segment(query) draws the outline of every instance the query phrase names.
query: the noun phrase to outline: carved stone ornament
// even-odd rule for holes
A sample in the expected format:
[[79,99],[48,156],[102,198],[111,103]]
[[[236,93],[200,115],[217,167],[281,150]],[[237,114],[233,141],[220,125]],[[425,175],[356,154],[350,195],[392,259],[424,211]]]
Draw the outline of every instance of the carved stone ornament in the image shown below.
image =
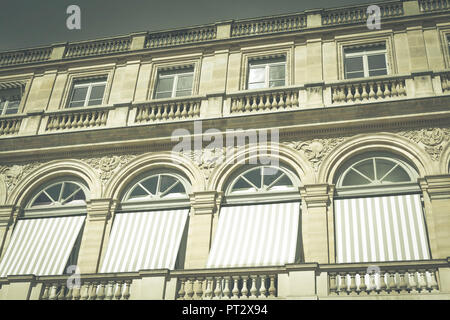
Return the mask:
[[283,143],[301,152],[310,163],[316,172],[317,172],[323,160],[334,148],[346,139],[343,137],[335,137],[337,138],[315,139],[304,141],[297,141],[285,142]]
[[111,156],[104,156],[99,158],[95,158],[83,159],[82,160],[94,168],[98,173],[101,180],[103,184],[106,184],[115,172],[136,157],[133,153],[129,155]]
[[32,170],[36,169],[36,168],[43,163],[40,162],[35,162],[23,165],[0,166],[0,173],[3,177],[9,192],[20,182],[22,178],[29,174]]
[[430,156],[433,161],[437,161],[439,160],[445,145],[450,139],[450,128],[428,128],[424,129],[403,131],[399,131],[398,134],[416,143],[422,147]]

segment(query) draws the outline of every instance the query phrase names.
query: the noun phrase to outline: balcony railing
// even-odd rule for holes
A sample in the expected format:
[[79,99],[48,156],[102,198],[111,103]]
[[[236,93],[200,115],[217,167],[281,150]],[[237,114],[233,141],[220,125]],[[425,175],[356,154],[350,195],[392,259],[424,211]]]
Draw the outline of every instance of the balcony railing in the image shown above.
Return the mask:
[[[425,298],[450,299],[450,284],[446,276],[450,270],[450,258],[438,260],[340,264],[319,264],[313,263],[297,264],[275,267],[264,267],[182,270],[149,270],[137,272],[110,274],[82,274],[78,276],[70,275],[33,277],[29,275],[0,278],[0,297],[8,298],[8,286],[18,282],[22,283],[24,298],[46,300],[116,300],[155,299],[178,300],[212,300],[283,299],[311,298],[322,299],[421,299]],[[12,290],[11,293],[17,298],[18,291]],[[24,282],[29,284],[28,289]]]
[[[355,23],[366,23],[368,17],[367,10],[368,4],[349,7],[316,11],[250,19],[244,19],[200,26],[157,32],[150,32],[142,34],[134,34],[118,37],[73,43],[61,44],[43,47],[0,53],[0,67],[5,67],[23,64],[47,61],[53,61],[110,54],[117,54],[146,49],[156,49],[181,45],[206,43],[214,40],[218,40],[248,37],[260,35],[302,31],[300,30]],[[385,20],[412,14],[429,13],[436,12],[440,14],[444,11],[450,10],[450,0],[417,0],[417,8],[410,6],[410,1],[392,1],[374,3],[381,9],[381,18]]]
[[178,98],[151,102],[137,106],[135,123],[152,123],[172,121],[177,121],[195,119],[199,118],[200,114],[200,108],[202,99],[199,97],[188,97],[184,98]]
[[19,132],[22,121],[23,116],[13,116],[15,117],[0,118],[0,136],[8,136],[18,134]]
[[97,108],[88,108],[87,110],[78,108],[74,110],[67,109],[60,112],[50,113],[48,116],[47,127],[46,125],[45,131],[56,131],[60,132],[65,130],[76,129],[85,129],[96,128],[101,127],[106,125],[109,110],[104,108]]

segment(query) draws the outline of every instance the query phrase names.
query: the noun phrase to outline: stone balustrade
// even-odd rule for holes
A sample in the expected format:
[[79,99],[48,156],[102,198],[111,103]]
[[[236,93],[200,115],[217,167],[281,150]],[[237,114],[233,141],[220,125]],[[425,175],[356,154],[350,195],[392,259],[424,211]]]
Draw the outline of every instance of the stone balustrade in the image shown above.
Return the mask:
[[45,48],[40,48],[23,50],[17,51],[0,53],[0,66],[6,66],[22,64],[38,62],[49,60],[52,52],[52,47],[47,47]]
[[331,86],[332,94],[332,103],[335,104],[350,103],[369,102],[407,97],[405,79],[396,77],[382,80],[360,80],[356,82],[353,81]]
[[73,111],[69,109],[62,112],[54,113],[49,115],[47,125],[45,131],[59,131],[71,129],[81,129],[96,128],[101,127],[106,125],[109,110],[96,108],[94,109],[83,110],[77,109]]
[[275,272],[259,273],[233,271],[225,272],[216,271],[207,273],[200,276],[194,274],[189,276],[181,275],[178,279],[178,283],[177,300],[215,300],[238,299],[272,299],[277,297],[277,275]]
[[68,45],[64,54],[64,58],[72,58],[88,56],[107,54],[128,51],[131,43],[131,37],[125,37],[123,38],[119,38],[109,39],[98,41],[93,41],[78,43],[70,44]]
[[[334,25],[350,23],[366,22],[368,18],[367,8],[369,4],[366,5],[353,7],[340,9],[334,9],[326,10],[322,15],[322,25]],[[403,4],[396,1],[395,2],[381,3],[377,3],[377,6],[379,6],[381,13],[381,18],[400,16],[404,15]]]
[[231,95],[231,114],[241,113],[262,112],[267,111],[265,112],[284,111],[294,109],[299,107],[299,88],[289,88],[287,89],[279,89],[273,90],[273,89],[257,91],[249,91]]
[[387,263],[373,264],[366,264],[366,267],[356,266],[352,267],[335,265],[332,271],[328,271],[329,289],[329,296],[354,296],[387,295],[438,294],[440,290],[437,279],[437,266],[430,263],[422,262],[418,263],[410,262],[403,262],[394,264]]
[[215,40],[217,32],[216,26],[207,26],[200,28],[196,28],[181,30],[176,30],[167,32],[157,33],[149,33],[146,37],[144,48],[155,48],[172,46],[185,44],[205,41],[210,40]]
[[137,106],[135,123],[149,123],[173,121],[179,121],[199,118],[200,112],[201,98],[187,97],[183,99],[180,98],[151,102]]
[[421,11],[423,12],[427,12],[441,10],[445,10],[450,8],[450,0],[419,0],[419,6]]
[[21,117],[8,117],[6,118],[0,118],[0,136],[6,136],[13,135],[18,133],[21,125],[22,119]]
[[257,19],[245,21],[237,22],[233,23],[231,29],[231,37],[238,37],[255,35],[272,33],[283,32],[295,31],[300,30],[306,27],[306,15],[302,14],[286,16],[261,19]]

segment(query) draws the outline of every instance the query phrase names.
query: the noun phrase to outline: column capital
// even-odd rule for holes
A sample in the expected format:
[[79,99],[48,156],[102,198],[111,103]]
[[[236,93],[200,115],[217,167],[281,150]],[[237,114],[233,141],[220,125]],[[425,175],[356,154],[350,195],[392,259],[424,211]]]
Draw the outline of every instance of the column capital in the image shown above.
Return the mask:
[[419,184],[422,190],[427,192],[431,199],[431,200],[440,199],[450,199],[450,175],[449,174],[445,175],[439,175],[427,176],[418,179]]
[[334,189],[334,185],[324,184],[313,184],[311,185],[305,185],[299,188],[302,199],[306,204],[308,208],[314,208],[327,207],[331,201],[333,197]]
[[213,214],[217,211],[220,206],[221,200],[222,200],[223,192],[211,191],[198,191],[200,192],[195,192],[189,195],[190,197],[191,206],[192,210],[192,214]]
[[92,199],[88,201],[87,202],[87,215],[89,220],[104,220],[108,219],[111,215],[111,213],[115,208],[117,204],[117,201],[113,199]]

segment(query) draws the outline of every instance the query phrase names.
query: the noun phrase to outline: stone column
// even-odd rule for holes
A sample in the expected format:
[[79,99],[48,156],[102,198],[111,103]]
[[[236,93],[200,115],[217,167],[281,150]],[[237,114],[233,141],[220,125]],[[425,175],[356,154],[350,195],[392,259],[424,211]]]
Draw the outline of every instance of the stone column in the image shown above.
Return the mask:
[[450,256],[450,175],[436,175],[434,176],[427,176],[419,180],[420,185],[424,196],[425,212],[426,224],[431,250],[432,259],[445,259]]
[[18,207],[7,205],[9,206],[0,206],[0,260],[4,253],[8,245],[12,233],[12,229],[11,227],[14,223],[20,210]]
[[306,185],[300,188],[300,192],[302,196],[302,205],[301,226],[303,247],[305,262],[328,263],[330,262],[329,244],[329,234],[334,234],[329,229],[328,219],[331,201],[332,199],[332,187],[327,184],[317,184],[313,185]]
[[217,220],[222,194],[221,192],[211,191],[204,191],[200,192],[197,192],[191,195],[191,208],[189,220],[189,225],[186,252],[185,269],[192,269],[205,268],[213,238],[213,234]]
[[83,232],[80,250],[78,260],[78,266],[82,274],[93,273],[97,273],[100,266],[100,260],[102,253],[103,243],[105,239],[105,231],[111,216],[111,213],[114,209],[112,205],[113,201],[110,199],[93,199],[87,202],[87,216]]

